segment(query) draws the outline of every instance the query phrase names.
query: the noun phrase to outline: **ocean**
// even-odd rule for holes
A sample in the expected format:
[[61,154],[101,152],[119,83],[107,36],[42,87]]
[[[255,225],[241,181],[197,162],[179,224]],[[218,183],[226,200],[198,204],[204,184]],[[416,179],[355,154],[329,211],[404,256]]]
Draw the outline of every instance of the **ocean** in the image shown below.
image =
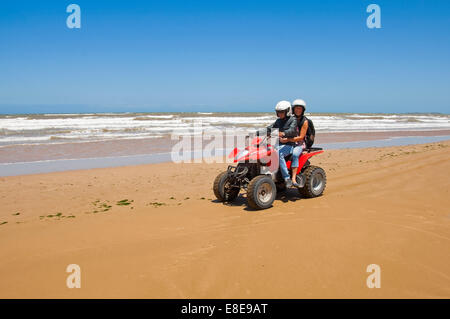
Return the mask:
[[[0,176],[6,176],[92,168],[142,164],[169,161],[178,139],[201,134],[213,134],[219,132],[236,135],[245,135],[260,128],[266,127],[276,119],[275,113],[127,113],[47,114],[0,115]],[[305,114],[313,120],[316,130],[316,140],[315,145],[327,149],[391,146],[435,142],[450,139],[450,115],[438,114],[408,114],[309,113]],[[196,145],[193,150],[187,152],[195,157],[201,156],[206,143],[202,143],[199,150]],[[224,145],[215,150],[224,155],[230,151]]]
[[[196,113],[113,113],[69,114],[36,114],[14,115],[0,115],[0,147],[10,145],[47,144],[121,140],[132,139],[159,139],[169,137],[172,133],[189,132],[193,133],[193,127],[201,123],[202,132],[230,129],[237,132],[247,132],[266,126],[275,120],[275,113],[208,113],[198,112]],[[450,130],[450,115],[442,114],[371,114],[349,113],[306,113],[308,117],[313,120],[317,133],[361,132],[418,131],[443,130]]]

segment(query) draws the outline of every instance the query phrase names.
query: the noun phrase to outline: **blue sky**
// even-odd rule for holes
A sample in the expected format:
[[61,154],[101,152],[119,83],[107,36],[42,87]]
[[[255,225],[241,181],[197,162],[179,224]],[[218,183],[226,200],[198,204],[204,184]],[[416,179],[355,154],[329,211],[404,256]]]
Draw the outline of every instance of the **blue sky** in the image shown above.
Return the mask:
[[[391,0],[387,1],[262,1],[229,0],[225,1],[93,1],[19,1],[0,1],[0,113],[53,112],[180,111],[271,111],[278,100],[301,98],[306,100],[311,112],[435,112],[450,113],[450,1]],[[371,2],[381,6],[381,29],[367,29],[366,24],[366,8]],[[66,25],[66,6],[76,2],[81,8],[81,29],[69,29]]]

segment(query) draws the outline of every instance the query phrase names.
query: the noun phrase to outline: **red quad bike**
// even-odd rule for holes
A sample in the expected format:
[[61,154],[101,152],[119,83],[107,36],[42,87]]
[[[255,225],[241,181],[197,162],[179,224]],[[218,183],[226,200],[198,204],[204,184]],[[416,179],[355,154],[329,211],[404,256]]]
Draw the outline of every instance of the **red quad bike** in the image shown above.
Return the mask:
[[[234,162],[237,166],[229,166],[227,171],[221,173],[215,178],[213,186],[214,193],[218,200],[222,202],[231,202],[237,197],[242,187],[247,193],[247,204],[250,208],[257,209],[265,209],[271,206],[276,197],[277,191],[284,191],[286,187],[280,171],[281,170],[272,168],[272,161],[278,161],[278,153],[267,141],[267,137],[260,137],[258,136],[253,139],[248,147],[241,151],[236,148],[229,154],[229,158],[234,158]],[[299,168],[296,180],[300,187],[298,189],[302,197],[312,198],[322,195],[326,185],[326,176],[325,171],[321,168],[316,166],[310,165],[309,158],[324,152],[321,148],[307,148],[303,152],[299,159]],[[287,166],[290,171],[291,164],[291,154],[286,159]]]

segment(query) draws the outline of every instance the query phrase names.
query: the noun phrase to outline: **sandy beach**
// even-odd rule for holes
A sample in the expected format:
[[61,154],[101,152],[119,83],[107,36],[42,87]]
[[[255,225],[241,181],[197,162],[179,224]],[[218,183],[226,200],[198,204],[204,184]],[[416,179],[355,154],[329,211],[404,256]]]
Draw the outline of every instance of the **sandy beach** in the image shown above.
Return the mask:
[[[294,189],[279,194],[272,208],[262,211],[247,210],[244,193],[230,206],[215,201],[211,185],[215,177],[228,164],[176,164],[168,163],[74,171],[0,178],[0,298],[450,298],[450,141],[436,143],[397,147],[339,150],[331,150],[313,158],[312,163],[325,169],[329,180],[324,195],[313,199],[302,199]],[[77,263],[81,268],[82,285],[80,289],[69,289],[66,285],[66,266]],[[377,263],[381,268],[381,289],[368,289],[366,266]]]

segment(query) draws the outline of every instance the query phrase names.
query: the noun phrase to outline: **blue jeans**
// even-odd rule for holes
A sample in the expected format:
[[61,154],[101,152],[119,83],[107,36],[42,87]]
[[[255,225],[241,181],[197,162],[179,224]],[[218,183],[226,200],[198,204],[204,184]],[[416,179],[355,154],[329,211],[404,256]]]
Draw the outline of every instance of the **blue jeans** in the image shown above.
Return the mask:
[[282,144],[277,149],[279,157],[279,165],[281,173],[283,179],[290,178],[289,172],[287,168],[287,163],[286,165],[285,157],[292,153],[292,152],[294,148],[292,145]]
[[301,155],[303,150],[303,146],[302,145],[298,145],[294,147],[292,153],[292,160],[291,167],[294,168],[299,166],[299,158]]

